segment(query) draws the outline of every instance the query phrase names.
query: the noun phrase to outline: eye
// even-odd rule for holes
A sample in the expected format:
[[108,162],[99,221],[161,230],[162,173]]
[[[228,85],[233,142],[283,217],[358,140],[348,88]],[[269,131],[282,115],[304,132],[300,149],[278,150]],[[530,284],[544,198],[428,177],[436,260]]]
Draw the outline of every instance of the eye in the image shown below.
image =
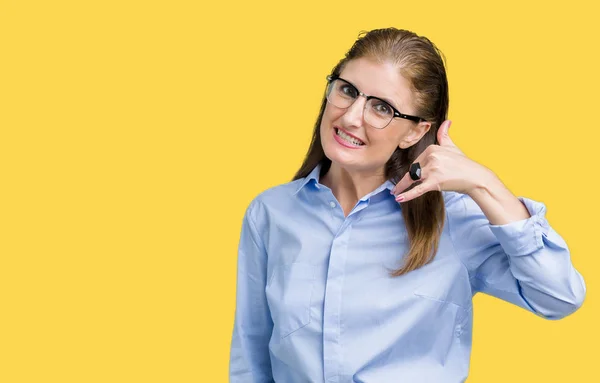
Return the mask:
[[340,85],[340,90],[343,95],[348,97],[355,98],[357,97],[357,92],[355,88],[347,84],[344,84]]
[[378,114],[384,116],[388,116],[394,113],[391,107],[386,103],[378,101],[376,101],[373,106],[373,110]]

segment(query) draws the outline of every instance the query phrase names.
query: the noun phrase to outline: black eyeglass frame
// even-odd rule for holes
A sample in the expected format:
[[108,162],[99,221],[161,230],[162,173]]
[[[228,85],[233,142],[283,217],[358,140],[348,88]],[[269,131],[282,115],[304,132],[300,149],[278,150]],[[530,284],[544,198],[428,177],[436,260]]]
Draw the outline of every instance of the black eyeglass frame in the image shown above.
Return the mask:
[[[401,113],[392,105],[387,101],[375,96],[369,96],[359,91],[357,87],[353,84],[347,80],[340,77],[336,75],[328,75],[326,78],[328,82],[328,86],[337,79],[344,81],[350,85],[356,90],[358,94],[364,96],[368,102],[371,99],[375,99],[384,102],[392,108],[394,115],[390,121],[391,122],[395,116],[397,117],[410,120],[418,123],[426,120],[420,117],[409,115]],[[387,124],[385,127],[379,129],[387,128]]]

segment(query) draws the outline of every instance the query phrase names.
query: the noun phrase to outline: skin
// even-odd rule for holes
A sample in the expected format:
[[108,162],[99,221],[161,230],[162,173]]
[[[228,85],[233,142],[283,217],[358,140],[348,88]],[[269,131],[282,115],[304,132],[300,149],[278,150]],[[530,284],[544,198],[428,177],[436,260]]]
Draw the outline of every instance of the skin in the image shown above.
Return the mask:
[[[325,154],[332,162],[330,169],[321,179],[321,183],[330,188],[347,216],[361,197],[374,190],[386,181],[384,173],[385,165],[397,147],[404,149],[417,143],[432,126],[429,122],[418,123],[395,117],[385,129],[376,129],[364,122],[363,112],[366,101],[365,97],[359,97],[349,108],[343,110],[327,102],[320,128],[321,140]],[[470,159],[454,144],[448,133],[451,121],[445,120],[438,130],[438,145],[431,145],[413,161],[420,162],[422,183],[406,193],[400,193],[414,182],[408,173],[401,179],[392,191],[399,203],[408,201],[432,190],[457,192],[469,195],[479,205],[491,224],[505,224],[531,217],[526,208],[490,169]],[[348,63],[339,75],[353,84],[363,93],[387,99],[402,113],[416,115],[413,92],[408,81],[399,72],[396,66],[389,62],[378,63],[365,58],[359,58]],[[345,148],[334,139],[334,127],[340,127],[366,144],[358,149]]]
[[[332,162],[331,168],[320,182],[332,190],[347,215],[359,199],[385,182],[384,166],[397,147],[406,148],[417,142],[429,129],[431,125],[428,121],[417,124],[410,120],[395,118],[385,129],[376,129],[366,124],[363,119],[363,112],[366,101],[365,97],[359,97],[348,109],[338,108],[327,102],[320,128],[321,140],[325,154]],[[412,102],[413,97],[408,81],[399,74],[397,68],[391,63],[377,63],[364,58],[360,58],[349,62],[339,75],[353,84],[361,91],[368,95],[372,95],[390,100],[395,108],[402,113],[414,115],[416,110]],[[350,149],[339,144],[334,138],[334,126],[342,128],[365,143],[360,149]]]

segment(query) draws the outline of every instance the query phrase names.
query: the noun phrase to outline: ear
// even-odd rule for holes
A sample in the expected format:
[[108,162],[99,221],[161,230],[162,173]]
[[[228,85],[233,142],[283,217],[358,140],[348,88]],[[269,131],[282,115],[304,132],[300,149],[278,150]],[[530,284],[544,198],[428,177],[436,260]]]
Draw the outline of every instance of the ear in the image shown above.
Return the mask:
[[431,126],[431,122],[423,121],[412,127],[408,133],[404,136],[399,144],[400,149],[405,149],[413,145],[419,141],[429,130]]

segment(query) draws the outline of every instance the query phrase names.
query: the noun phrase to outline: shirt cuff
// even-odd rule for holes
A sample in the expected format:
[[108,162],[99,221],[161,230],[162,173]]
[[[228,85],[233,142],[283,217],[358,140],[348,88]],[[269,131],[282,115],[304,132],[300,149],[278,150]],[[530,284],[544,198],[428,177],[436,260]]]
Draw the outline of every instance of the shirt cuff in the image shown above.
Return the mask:
[[497,238],[505,252],[510,256],[520,256],[530,254],[544,247],[543,236],[547,236],[549,228],[548,222],[545,216],[546,212],[546,207],[544,203],[532,200],[525,197],[517,197],[526,207],[532,217],[502,225],[489,225],[492,232]]

